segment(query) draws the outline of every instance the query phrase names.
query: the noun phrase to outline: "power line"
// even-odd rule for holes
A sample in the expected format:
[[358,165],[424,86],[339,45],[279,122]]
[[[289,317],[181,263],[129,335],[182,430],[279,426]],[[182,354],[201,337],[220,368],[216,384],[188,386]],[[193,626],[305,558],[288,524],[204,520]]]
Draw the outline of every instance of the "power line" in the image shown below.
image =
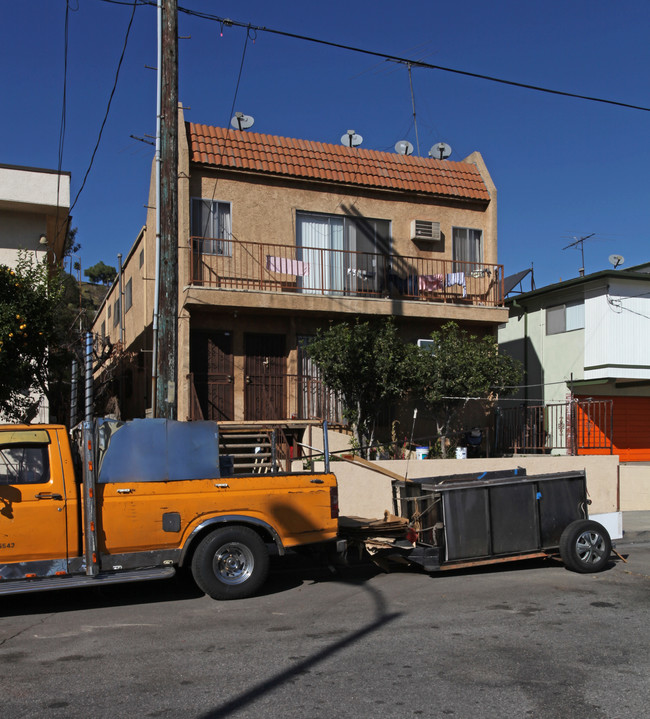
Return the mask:
[[[492,76],[424,62],[420,60],[413,60],[379,51],[375,51],[304,35],[240,22],[219,16],[183,8],[179,6],[178,10],[188,15],[217,22],[225,26],[231,26],[244,28],[258,32],[263,32],[305,41],[394,61],[417,67],[437,70],[511,86],[556,95],[606,104],[638,110],[650,112],[650,107],[641,106],[628,103],[547,88],[526,83],[518,82]],[[142,0],[144,4],[156,4],[151,0]]]
[[106,124],[115,92],[117,87],[120,71],[125,54],[137,6],[144,3],[135,0],[131,3],[127,3],[132,6],[131,16],[128,24],[121,55],[118,62],[113,85],[109,98],[105,114],[101,125],[96,143],[92,153],[90,161],[81,185],[70,208],[70,213],[75,206],[84,188],[100,144],[104,128]]
[[[178,11],[190,16],[217,22],[226,27],[239,27],[258,32],[263,32],[314,43],[402,63],[416,67],[437,70],[520,88],[566,97],[622,107],[641,111],[650,112],[649,107],[554,89],[505,79],[480,73],[471,72],[411,59],[379,51],[375,51],[304,35],[237,21],[208,13],[189,9],[179,6]],[[156,6],[155,0],[135,0],[136,4]],[[132,4],[122,0],[100,0],[111,4],[128,5]]]

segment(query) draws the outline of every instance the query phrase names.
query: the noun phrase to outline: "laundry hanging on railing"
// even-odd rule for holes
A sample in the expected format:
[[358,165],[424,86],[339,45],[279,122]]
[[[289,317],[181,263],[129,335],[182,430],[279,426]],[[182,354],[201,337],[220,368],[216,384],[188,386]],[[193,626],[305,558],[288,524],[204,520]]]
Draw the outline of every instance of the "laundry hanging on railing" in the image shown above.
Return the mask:
[[419,290],[429,292],[444,290],[444,278],[442,274],[433,274],[431,275],[420,275],[418,279],[418,286]]
[[457,285],[462,286],[464,299],[467,295],[466,284],[466,277],[464,272],[456,272],[454,273],[448,273],[446,276],[446,286],[449,287],[455,286]]
[[280,257],[270,256],[266,256],[266,268],[268,271],[297,276],[309,276],[310,272],[310,266],[308,262]]

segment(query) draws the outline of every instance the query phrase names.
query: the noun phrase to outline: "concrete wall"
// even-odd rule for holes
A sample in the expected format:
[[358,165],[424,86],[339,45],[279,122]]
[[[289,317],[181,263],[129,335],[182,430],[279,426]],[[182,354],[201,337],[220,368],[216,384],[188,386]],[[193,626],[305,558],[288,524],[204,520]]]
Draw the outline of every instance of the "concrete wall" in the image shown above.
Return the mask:
[[650,511],[650,465],[646,464],[640,464],[628,463],[620,465],[620,507],[621,511]]
[[[592,503],[589,508],[590,514],[601,514],[631,509],[650,509],[650,466],[636,467],[632,465],[621,466],[621,505],[619,509],[619,464],[617,456],[553,456],[547,455],[527,456],[521,455],[515,458],[442,459],[428,460],[380,460],[375,463],[380,467],[403,476],[407,473],[409,478],[432,477],[488,471],[507,470],[523,466],[529,475],[585,470],[587,475],[587,490]],[[343,515],[381,518],[385,510],[393,511],[391,483],[391,478],[357,465],[342,461],[332,462],[331,468],[338,477],[340,510]],[[350,449],[350,437],[336,432],[329,432],[329,453],[339,453]],[[322,432],[315,428],[312,435],[313,446],[322,447]],[[625,506],[623,506],[623,480],[625,476]]]
[[[618,511],[618,464],[617,457],[521,457],[516,459],[412,460],[408,463],[408,478],[432,477],[475,472],[503,470],[524,467],[529,475],[581,470],[587,470],[587,490],[592,503],[589,509],[591,515]],[[391,483],[391,478],[346,462],[335,462],[332,466],[339,483],[339,500],[341,515],[377,518],[382,517],[385,510],[393,511]],[[379,466],[401,475],[407,471],[407,460],[377,461]]]

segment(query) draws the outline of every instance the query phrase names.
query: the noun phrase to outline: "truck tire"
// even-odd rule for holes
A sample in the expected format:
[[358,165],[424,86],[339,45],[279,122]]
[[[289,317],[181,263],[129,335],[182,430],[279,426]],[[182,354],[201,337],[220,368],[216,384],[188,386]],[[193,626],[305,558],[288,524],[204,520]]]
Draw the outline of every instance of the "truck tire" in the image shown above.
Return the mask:
[[266,580],[269,569],[269,556],[266,546],[258,534],[250,528],[241,526],[232,526],[218,529],[206,536],[198,546],[192,560],[192,573],[198,587],[212,598],[222,600],[245,598],[255,593]]
[[561,558],[568,569],[580,573],[585,573],[602,571],[609,562],[612,547],[610,537],[606,529],[600,523],[590,520],[576,520],[567,526],[562,533],[559,546]]

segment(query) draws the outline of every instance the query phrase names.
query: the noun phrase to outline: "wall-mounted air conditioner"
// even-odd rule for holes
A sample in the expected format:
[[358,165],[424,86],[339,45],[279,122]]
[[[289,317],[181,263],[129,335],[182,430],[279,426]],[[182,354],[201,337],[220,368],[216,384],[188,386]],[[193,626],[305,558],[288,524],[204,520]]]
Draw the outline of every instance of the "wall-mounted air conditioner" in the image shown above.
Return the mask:
[[420,240],[439,241],[441,238],[440,223],[426,220],[413,220],[411,223],[411,240]]

